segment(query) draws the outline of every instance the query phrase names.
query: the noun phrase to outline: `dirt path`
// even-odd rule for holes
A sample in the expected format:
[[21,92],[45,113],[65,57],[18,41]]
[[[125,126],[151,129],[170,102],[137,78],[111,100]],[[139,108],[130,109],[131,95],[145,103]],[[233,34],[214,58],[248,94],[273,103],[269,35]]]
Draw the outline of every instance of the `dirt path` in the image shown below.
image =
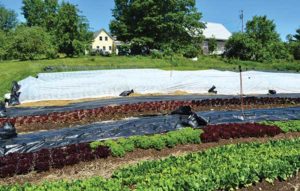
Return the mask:
[[0,185],[13,184],[23,184],[27,182],[38,184],[45,181],[68,180],[85,179],[94,176],[101,176],[107,178],[111,176],[113,172],[119,168],[129,165],[132,165],[145,160],[151,160],[162,159],[172,155],[175,156],[182,156],[182,155],[194,152],[202,151],[210,148],[217,147],[224,145],[241,143],[254,142],[259,142],[263,143],[272,140],[287,139],[296,138],[300,137],[300,132],[297,133],[293,133],[281,134],[275,137],[271,138],[267,137],[263,138],[246,138],[230,140],[222,140],[217,143],[194,144],[184,145],[180,145],[174,148],[168,148],[161,151],[153,150],[154,149],[146,150],[138,149],[131,153],[127,153],[125,157],[119,158],[110,157],[106,159],[101,159],[89,162],[83,163],[78,164],[73,166],[69,166],[62,169],[53,169],[47,172],[39,173],[32,172],[32,173],[25,175],[21,175],[10,178],[0,179]]

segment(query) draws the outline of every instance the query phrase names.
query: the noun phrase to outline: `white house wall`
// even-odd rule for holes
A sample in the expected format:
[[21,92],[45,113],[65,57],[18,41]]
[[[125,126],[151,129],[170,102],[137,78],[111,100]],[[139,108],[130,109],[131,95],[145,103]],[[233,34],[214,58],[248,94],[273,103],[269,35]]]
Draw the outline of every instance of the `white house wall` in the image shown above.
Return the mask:
[[[95,50],[99,50],[106,51],[110,53],[114,52],[113,51],[114,46],[113,48],[114,41],[104,30],[102,31],[97,35],[92,44],[92,49]],[[101,42],[100,37],[102,37],[102,41]],[[106,39],[107,37],[107,41]]]

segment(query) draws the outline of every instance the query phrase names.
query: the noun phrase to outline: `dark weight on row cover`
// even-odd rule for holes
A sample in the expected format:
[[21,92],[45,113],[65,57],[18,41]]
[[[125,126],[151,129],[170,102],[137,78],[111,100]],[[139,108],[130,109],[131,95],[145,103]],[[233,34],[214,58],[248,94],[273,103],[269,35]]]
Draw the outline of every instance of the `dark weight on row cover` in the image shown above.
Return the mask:
[[0,102],[0,118],[2,118],[7,117],[6,113],[6,109],[5,104],[4,102]]
[[131,91],[126,91],[122,92],[119,96],[125,97],[130,95],[130,94],[134,93],[134,90],[129,90]]
[[7,121],[1,129],[0,127],[0,139],[9,139],[17,136],[16,130],[13,124],[8,122]]
[[192,110],[190,106],[181,106],[176,110],[170,113],[173,115],[180,115],[179,120],[180,121],[176,124],[176,128],[181,128],[188,127],[199,128],[199,127],[208,125],[208,121],[203,118],[198,116],[196,113],[192,112]]

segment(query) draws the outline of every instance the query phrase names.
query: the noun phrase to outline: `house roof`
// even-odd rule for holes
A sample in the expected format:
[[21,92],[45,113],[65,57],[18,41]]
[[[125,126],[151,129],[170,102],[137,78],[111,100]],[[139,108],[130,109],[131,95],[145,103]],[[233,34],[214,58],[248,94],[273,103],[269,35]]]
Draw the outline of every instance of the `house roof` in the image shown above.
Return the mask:
[[102,31],[106,33],[111,39],[114,39],[109,32],[108,32],[104,29],[103,28],[98,31],[94,33],[94,38],[96,38]]
[[204,35],[206,39],[213,38],[217,39],[218,40],[228,40],[232,35],[232,34],[223,24],[217,23],[208,22],[206,23],[206,27],[203,31],[203,35]]

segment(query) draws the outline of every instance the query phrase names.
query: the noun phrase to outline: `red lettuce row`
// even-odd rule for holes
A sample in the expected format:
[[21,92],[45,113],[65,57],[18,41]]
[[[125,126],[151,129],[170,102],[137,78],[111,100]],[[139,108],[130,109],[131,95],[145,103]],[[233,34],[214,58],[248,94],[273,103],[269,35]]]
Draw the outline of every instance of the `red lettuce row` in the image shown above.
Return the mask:
[[217,142],[222,139],[233,139],[238,138],[259,137],[266,137],[264,136],[272,137],[279,134],[284,132],[278,127],[276,126],[271,126],[253,123],[247,123],[243,124],[233,124],[211,125],[207,126],[202,130],[204,131],[201,135],[201,141],[205,143],[210,142]]
[[99,158],[106,158],[111,155],[110,148],[103,146],[98,147],[96,150],[92,150],[87,142],[78,144],[69,145],[65,147],[49,149],[43,149],[39,151],[32,153],[12,153],[6,156],[0,158],[0,178],[10,177],[15,175],[26,174],[32,171],[41,172],[47,171],[51,168],[55,168],[59,169],[65,166],[72,165],[82,162],[90,161]]
[[[98,108],[92,109],[88,109],[78,110],[66,112],[54,112],[46,115],[26,116],[19,117],[13,118],[0,118],[0,128],[6,122],[10,122],[17,126],[22,126],[26,130],[25,126],[36,125],[42,128],[46,124],[55,124],[57,128],[59,124],[76,124],[82,122],[91,122],[105,120],[110,120],[115,118],[126,117],[137,115],[141,113],[167,113],[174,110],[180,106],[191,106],[195,110],[200,110],[204,107],[232,106],[236,106],[240,105],[240,99],[236,98],[232,98],[230,99],[209,99],[203,100],[181,101],[168,101],[148,102],[132,104],[128,104],[115,106],[106,106]],[[300,104],[300,98],[279,98],[275,97],[273,98],[269,97],[263,98],[251,97],[247,97],[244,101],[245,105],[258,105],[281,104]]]

